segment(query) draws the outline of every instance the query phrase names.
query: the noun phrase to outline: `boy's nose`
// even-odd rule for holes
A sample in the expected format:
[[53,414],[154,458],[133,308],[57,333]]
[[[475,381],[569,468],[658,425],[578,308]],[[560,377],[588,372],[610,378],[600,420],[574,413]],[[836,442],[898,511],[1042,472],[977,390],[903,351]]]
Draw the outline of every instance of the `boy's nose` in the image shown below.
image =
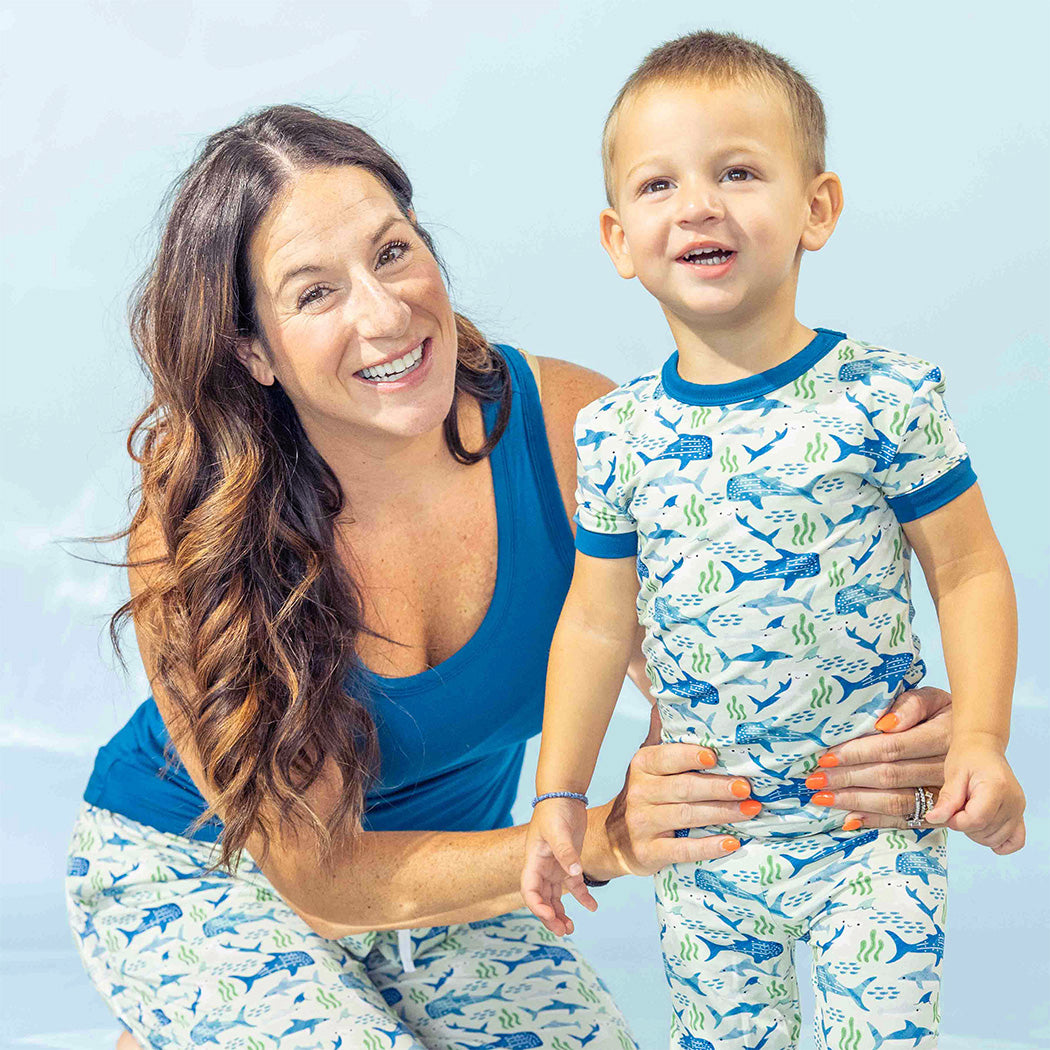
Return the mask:
[[687,192],[681,195],[678,222],[682,226],[699,224],[707,220],[716,220],[724,217],[724,205],[720,194],[710,188],[697,185],[688,188]]

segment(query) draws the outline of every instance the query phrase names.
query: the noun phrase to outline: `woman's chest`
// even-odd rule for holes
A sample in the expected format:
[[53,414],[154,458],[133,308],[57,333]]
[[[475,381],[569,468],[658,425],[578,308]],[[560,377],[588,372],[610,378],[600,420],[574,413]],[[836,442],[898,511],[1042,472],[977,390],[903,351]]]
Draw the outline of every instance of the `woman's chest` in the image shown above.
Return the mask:
[[365,625],[383,638],[362,633],[358,639],[358,652],[366,668],[381,676],[399,678],[419,673],[448,659],[469,641],[484,619],[495,588],[498,556],[498,531],[491,479],[482,477],[480,483],[461,486],[437,507],[420,508],[400,521],[352,538],[354,556],[351,571],[362,594]]

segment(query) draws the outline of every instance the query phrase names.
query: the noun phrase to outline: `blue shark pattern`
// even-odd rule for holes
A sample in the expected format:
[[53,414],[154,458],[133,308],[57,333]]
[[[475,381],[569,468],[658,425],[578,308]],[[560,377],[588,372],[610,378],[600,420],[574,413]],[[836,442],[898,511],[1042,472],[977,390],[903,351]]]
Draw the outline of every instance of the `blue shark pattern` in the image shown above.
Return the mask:
[[239,1050],[258,1045],[293,1050],[456,1050],[483,1047],[499,1050],[582,1047],[592,1050],[639,1050],[607,990],[570,941],[553,937],[526,909],[482,921],[409,930],[414,969],[406,971],[396,931],[372,932],[331,940],[315,934],[286,905],[246,853],[235,874],[208,870],[213,860],[211,844],[164,833],[84,803],[74,829],[66,885],[71,924],[87,972],[111,1007],[143,1047]]
[[[917,1003],[916,1023],[936,1027],[918,985],[904,980],[903,958],[939,955],[938,920],[902,887],[923,886],[944,894],[943,854],[925,840],[899,857],[879,831],[839,832],[840,814],[813,806],[804,781],[820,753],[833,744],[868,733],[904,686],[918,684],[924,671],[910,603],[909,549],[894,505],[906,521],[937,509],[939,496],[923,495],[934,480],[969,479],[968,457],[943,404],[943,376],[928,362],[825,332],[822,357],[805,356],[797,374],[782,365],[783,385],[736,403],[657,373],[642,376],[584,408],[577,420],[579,544],[590,556],[624,557],[624,537],[632,534],[640,584],[636,612],[646,632],[643,646],[665,740],[707,744],[719,752],[720,772],[747,777],[764,810],[746,824],[701,831],[749,836],[730,862],[740,865],[741,877],[726,880],[710,866],[677,866],[675,875],[655,878],[665,958],[673,968],[674,1036],[709,1040],[720,1049],[789,1044],[797,1035],[796,1007],[785,1008],[775,1035],[765,1019],[744,1027],[721,1019],[743,1001],[742,982],[773,972],[786,988],[795,987],[789,943],[825,921],[814,901],[827,901],[827,914],[878,916],[879,958],[865,961],[855,928],[829,939],[816,977],[818,997],[835,1006],[819,1023],[838,1046],[840,1015],[867,1017],[886,999],[874,963],[900,973],[901,993]],[[838,958],[843,944],[871,968],[846,969]],[[778,940],[768,933],[786,923],[798,929]]]
[[[868,831],[795,836],[796,862],[787,872],[783,844],[770,839],[746,839],[742,848],[720,860],[674,866],[654,876],[665,968],[674,1011],[672,1047],[704,1039],[720,1050],[750,1050],[766,1040],[777,1047],[796,1047],[801,1023],[793,958],[795,941],[808,939],[812,952],[818,1047],[852,1046],[851,1033],[871,1034],[876,1042],[919,1038],[916,1046],[929,1050],[936,1046],[940,969],[944,935],[941,923],[945,893],[945,832]],[[934,960],[924,969],[914,969],[915,955]]]

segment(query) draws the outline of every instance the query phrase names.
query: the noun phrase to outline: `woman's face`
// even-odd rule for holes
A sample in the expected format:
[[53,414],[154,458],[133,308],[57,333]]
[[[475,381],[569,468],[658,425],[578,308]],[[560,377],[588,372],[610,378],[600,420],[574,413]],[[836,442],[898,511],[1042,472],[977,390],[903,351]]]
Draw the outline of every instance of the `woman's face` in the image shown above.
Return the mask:
[[307,432],[316,445],[349,438],[366,446],[417,437],[439,426],[449,411],[454,391],[457,342],[454,316],[436,260],[400,210],[386,186],[363,167],[342,166],[298,172],[287,191],[273,203],[250,240],[249,255],[257,314],[264,338],[241,348],[241,356],[257,380],[269,385],[276,377],[294,405]]

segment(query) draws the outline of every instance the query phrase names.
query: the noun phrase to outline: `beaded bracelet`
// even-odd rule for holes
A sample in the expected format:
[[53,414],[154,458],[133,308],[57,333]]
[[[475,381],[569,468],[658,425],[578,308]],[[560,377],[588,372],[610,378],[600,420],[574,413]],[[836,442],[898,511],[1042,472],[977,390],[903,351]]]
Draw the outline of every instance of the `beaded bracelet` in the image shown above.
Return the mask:
[[582,801],[586,806],[588,803],[587,795],[579,793],[561,791],[563,792],[551,792],[539,795],[533,799],[531,804],[533,808],[540,802],[550,798],[568,798]]

